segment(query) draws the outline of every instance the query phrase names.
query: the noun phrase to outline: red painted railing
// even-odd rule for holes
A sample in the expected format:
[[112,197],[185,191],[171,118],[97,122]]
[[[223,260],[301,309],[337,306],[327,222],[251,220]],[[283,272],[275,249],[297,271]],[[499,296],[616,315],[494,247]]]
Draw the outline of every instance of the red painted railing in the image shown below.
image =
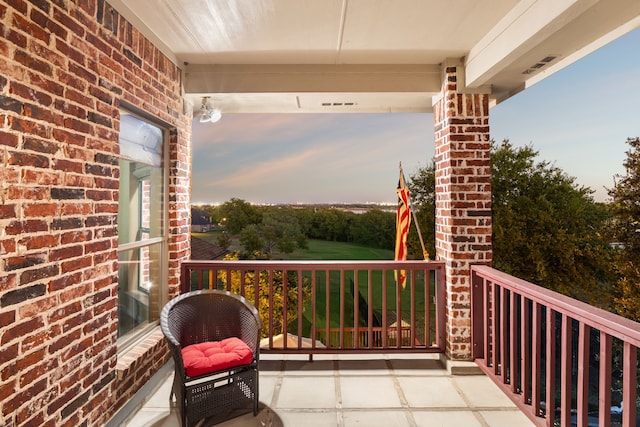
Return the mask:
[[631,427],[637,425],[638,373],[637,349],[640,345],[640,324],[527,282],[485,266],[473,266],[472,271],[472,330],[473,353],[477,363],[502,389],[537,426],[618,426]]
[[[438,352],[444,351],[444,264],[439,262],[406,261],[190,261],[182,263],[181,292],[205,288],[226,289],[244,296],[258,308],[263,322],[263,345],[260,351],[286,353],[389,352],[399,351]],[[406,270],[407,279],[404,287],[396,285],[395,270]]]

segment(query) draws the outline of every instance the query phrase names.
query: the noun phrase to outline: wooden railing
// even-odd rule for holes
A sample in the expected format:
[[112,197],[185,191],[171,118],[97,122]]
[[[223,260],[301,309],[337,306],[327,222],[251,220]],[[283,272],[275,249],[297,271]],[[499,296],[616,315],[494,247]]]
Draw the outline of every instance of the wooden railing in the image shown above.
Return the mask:
[[640,324],[527,282],[485,266],[473,266],[472,271],[472,334],[473,354],[477,363],[502,389],[537,426],[617,426],[632,427],[637,425],[638,385],[638,363],[637,350],[640,345]]
[[[226,289],[244,296],[258,308],[263,322],[263,344],[260,351],[287,353],[390,352],[399,351],[444,352],[444,264],[439,262],[408,261],[190,261],[182,263],[181,292],[199,289]],[[396,286],[395,272],[400,269],[406,271],[406,286]]]
[[[397,343],[396,338],[398,335],[395,328],[389,328],[385,331],[382,327],[373,327],[371,336],[367,327],[353,328],[342,328],[337,327],[329,329],[328,340],[326,336],[327,329],[323,328],[317,328],[316,333],[316,339],[322,342],[329,342],[331,347],[344,347],[351,346],[354,341],[354,335],[357,335],[358,348],[368,348],[371,339],[371,347],[375,347],[389,346],[394,347]],[[400,332],[400,345],[403,347],[411,346],[412,338],[411,327],[403,326]],[[425,344],[415,335],[413,341],[419,347]]]

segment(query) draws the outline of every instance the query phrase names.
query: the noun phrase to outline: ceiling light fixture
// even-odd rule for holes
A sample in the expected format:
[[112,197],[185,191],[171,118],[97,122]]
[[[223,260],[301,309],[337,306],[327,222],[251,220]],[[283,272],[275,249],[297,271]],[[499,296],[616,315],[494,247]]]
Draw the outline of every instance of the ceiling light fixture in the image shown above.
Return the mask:
[[220,109],[209,106],[209,97],[202,97],[202,104],[200,114],[200,120],[199,118],[200,123],[213,123],[218,122],[221,118],[222,114]]

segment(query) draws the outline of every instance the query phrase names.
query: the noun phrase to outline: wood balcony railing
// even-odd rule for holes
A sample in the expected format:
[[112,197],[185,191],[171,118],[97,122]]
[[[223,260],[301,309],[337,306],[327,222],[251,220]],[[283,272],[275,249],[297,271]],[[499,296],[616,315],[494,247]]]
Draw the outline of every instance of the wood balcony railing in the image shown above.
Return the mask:
[[640,345],[640,324],[527,282],[485,266],[473,266],[472,271],[472,334],[473,354],[477,363],[502,389],[537,426],[613,426],[636,427],[637,423],[638,387],[638,361],[637,350]]
[[[391,352],[397,351],[444,352],[444,264],[440,262],[409,261],[190,261],[182,263],[181,292],[199,289],[225,289],[244,296],[258,308],[263,322],[263,344],[260,351],[286,353]],[[406,271],[406,282],[404,286],[396,286],[396,270]]]

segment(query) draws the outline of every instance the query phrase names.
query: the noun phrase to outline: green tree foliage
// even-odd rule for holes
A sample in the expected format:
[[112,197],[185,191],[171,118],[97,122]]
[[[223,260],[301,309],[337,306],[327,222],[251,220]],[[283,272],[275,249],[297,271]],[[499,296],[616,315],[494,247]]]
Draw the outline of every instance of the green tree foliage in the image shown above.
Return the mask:
[[338,241],[351,242],[351,227],[354,220],[355,214],[346,212],[332,208],[326,209],[318,209],[313,215],[311,224],[309,227],[309,237],[331,241]]
[[302,248],[306,247],[306,240],[302,232],[298,219],[290,208],[269,208],[263,215],[261,227],[262,235],[264,239],[266,252],[270,254],[276,246],[281,253],[291,253],[298,247]]
[[262,219],[261,214],[258,208],[243,200],[235,198],[232,198],[219,207],[220,222],[226,231],[231,234],[237,234],[248,225],[253,224],[259,224]]
[[[271,331],[274,335],[285,332],[283,306],[283,299],[286,292],[287,300],[287,325],[296,324],[298,312],[298,293],[302,292],[303,308],[311,297],[311,285],[308,277],[304,277],[299,285],[297,274],[293,271],[285,277],[282,271],[275,271],[272,278],[273,282],[271,287],[269,283],[269,273],[261,270],[258,281],[258,303],[256,307],[263,322],[262,336],[265,337],[269,335],[271,325]],[[245,272],[244,295],[247,300],[254,304],[256,300],[255,272]],[[231,291],[240,294],[242,289],[240,271],[231,270]],[[238,260],[240,256],[236,253],[225,256],[224,260]],[[227,280],[225,271],[220,271],[218,275],[220,279]],[[269,307],[274,307],[271,317]]]
[[640,321],[640,182],[640,137],[626,139],[629,146],[623,165],[625,169],[625,175],[616,175],[615,186],[607,191],[612,200],[610,208],[613,219],[611,226],[611,234],[614,241],[621,243],[614,262],[618,276],[615,295],[616,309],[621,315]]
[[249,224],[240,231],[239,238],[240,245],[241,245],[245,252],[242,258],[250,258],[249,254],[253,254],[254,253],[263,250],[264,244],[258,224]]
[[395,242],[394,238],[395,232],[395,213],[385,212],[378,209],[374,209],[359,215],[354,219],[351,231],[352,237],[354,242],[367,246],[385,249],[393,249]]
[[[411,175],[407,185],[409,189],[412,206],[416,216],[424,244],[430,258],[434,258],[435,254],[435,163],[432,161],[428,166],[418,169],[417,172]],[[423,259],[423,253],[416,225],[412,224],[410,228],[408,239],[408,251],[412,258],[419,259]]]
[[306,248],[306,237],[302,234],[301,229],[296,216],[291,209],[278,207],[265,208],[262,216],[262,220],[260,224],[249,224],[240,231],[239,238],[240,243],[244,250],[243,258],[253,258],[255,253],[259,253],[261,258],[265,256],[270,259],[275,248],[281,252],[286,254],[291,253],[297,248]]
[[[601,233],[608,216],[604,206],[595,202],[592,197],[593,190],[576,185],[574,178],[568,176],[558,168],[547,162],[536,162],[537,153],[531,146],[516,148],[506,140],[499,144],[493,142],[491,150],[492,170],[493,224],[493,251],[494,267],[510,274],[602,307],[609,308],[610,261],[612,252]],[[431,233],[423,230],[433,231],[435,216],[435,167],[433,164],[412,175],[409,186],[418,214],[427,217],[420,222],[423,233],[432,249]],[[418,252],[412,240],[412,254]]]
[[224,232],[223,232],[218,235],[216,241],[218,245],[219,246],[225,250],[228,250],[230,247],[232,242],[231,237],[228,233]]
[[493,244],[495,268],[524,279],[598,306],[609,308],[610,301],[609,294],[611,250],[602,233],[608,217],[605,206],[594,201],[592,196],[593,190],[577,185],[574,178],[567,175],[560,169],[547,161],[536,162],[537,152],[530,146],[516,148],[506,139],[500,144],[492,143]]

